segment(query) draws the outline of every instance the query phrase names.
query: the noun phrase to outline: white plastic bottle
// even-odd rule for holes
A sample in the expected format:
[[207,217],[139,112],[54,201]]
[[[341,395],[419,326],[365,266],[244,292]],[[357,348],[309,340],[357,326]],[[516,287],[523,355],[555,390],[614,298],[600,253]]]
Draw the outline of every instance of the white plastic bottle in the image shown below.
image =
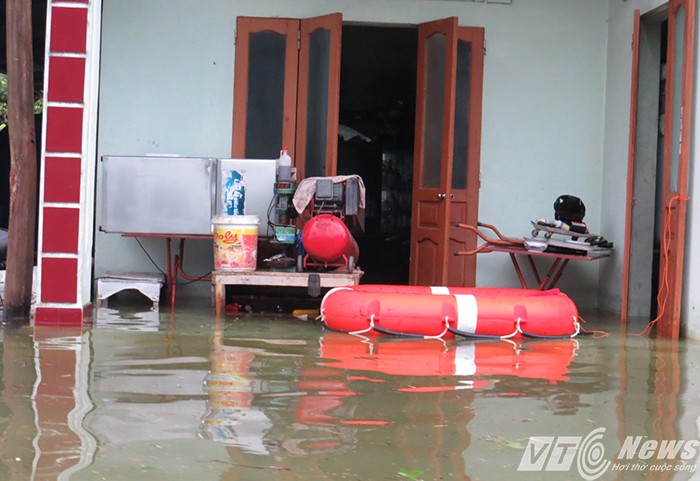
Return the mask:
[[282,182],[286,182],[291,181],[291,177],[292,159],[288,152],[286,147],[283,147],[280,153],[280,156],[278,160],[278,181]]

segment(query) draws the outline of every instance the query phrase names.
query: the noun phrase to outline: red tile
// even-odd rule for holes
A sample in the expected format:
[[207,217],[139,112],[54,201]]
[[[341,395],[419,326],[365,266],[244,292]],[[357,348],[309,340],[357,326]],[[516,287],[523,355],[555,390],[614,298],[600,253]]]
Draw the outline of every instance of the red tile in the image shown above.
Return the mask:
[[87,21],[87,8],[52,7],[51,13],[50,52],[86,53]]
[[35,326],[55,326],[58,324],[59,316],[60,309],[56,308],[46,307],[37,307],[35,311],[34,320]]
[[41,300],[42,303],[75,303],[77,299],[77,259],[71,258],[50,258],[44,257],[42,261]]
[[58,326],[78,326],[82,325],[85,315],[83,309],[77,308],[65,308],[60,310],[59,317]]
[[47,253],[65,253],[78,254],[79,215],[79,208],[47,207],[43,211],[43,235],[42,252]]
[[48,101],[82,103],[84,96],[85,70],[86,58],[64,57],[58,57],[52,56],[49,60]]
[[82,148],[82,136],[83,108],[47,107],[47,114],[46,141],[46,152],[65,152],[80,153]]
[[81,327],[86,316],[86,312],[82,309],[78,308],[37,307],[35,311],[34,322],[34,326],[68,327]]
[[83,307],[82,314],[82,322],[84,323],[91,324],[92,322],[93,306],[92,304],[88,304]]
[[81,163],[81,159],[76,157],[64,158],[47,156],[45,160],[44,191],[44,202],[73,202],[78,203],[80,199]]

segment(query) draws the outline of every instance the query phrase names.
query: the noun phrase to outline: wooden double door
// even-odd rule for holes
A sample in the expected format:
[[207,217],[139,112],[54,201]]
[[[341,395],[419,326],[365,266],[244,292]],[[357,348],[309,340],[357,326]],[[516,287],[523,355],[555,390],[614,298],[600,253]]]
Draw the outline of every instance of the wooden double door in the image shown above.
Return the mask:
[[[476,248],[476,238],[453,226],[456,222],[477,224],[478,208],[484,38],[484,28],[459,27],[457,18],[451,17],[418,25],[416,113],[409,280],[411,284],[472,286],[475,282],[475,256],[455,257],[454,252]],[[236,157],[271,158],[284,146],[291,152],[299,178],[314,176],[332,176],[337,172],[337,149],[342,19],[340,13],[307,19],[279,19],[240,17],[237,24],[232,155]]]

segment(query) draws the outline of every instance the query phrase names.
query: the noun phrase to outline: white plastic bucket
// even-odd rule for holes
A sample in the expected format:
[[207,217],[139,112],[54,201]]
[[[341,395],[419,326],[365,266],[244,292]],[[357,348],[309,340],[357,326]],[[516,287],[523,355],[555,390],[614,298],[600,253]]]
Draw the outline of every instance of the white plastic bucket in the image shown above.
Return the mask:
[[260,221],[258,216],[250,215],[236,215],[232,216],[215,216],[212,220],[212,228],[214,243],[214,269],[222,271],[247,272],[256,270],[257,258],[258,226]]

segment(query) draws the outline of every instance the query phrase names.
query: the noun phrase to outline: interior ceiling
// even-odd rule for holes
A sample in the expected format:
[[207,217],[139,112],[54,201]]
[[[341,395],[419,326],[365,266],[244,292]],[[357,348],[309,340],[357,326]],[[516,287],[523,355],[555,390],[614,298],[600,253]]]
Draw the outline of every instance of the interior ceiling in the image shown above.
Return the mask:
[[[46,18],[47,0],[31,0],[32,7],[33,41],[33,53],[35,90],[38,94],[43,88],[43,72],[44,66]],[[6,49],[7,45],[6,30],[6,1],[0,1],[0,72],[7,73],[7,53]]]

